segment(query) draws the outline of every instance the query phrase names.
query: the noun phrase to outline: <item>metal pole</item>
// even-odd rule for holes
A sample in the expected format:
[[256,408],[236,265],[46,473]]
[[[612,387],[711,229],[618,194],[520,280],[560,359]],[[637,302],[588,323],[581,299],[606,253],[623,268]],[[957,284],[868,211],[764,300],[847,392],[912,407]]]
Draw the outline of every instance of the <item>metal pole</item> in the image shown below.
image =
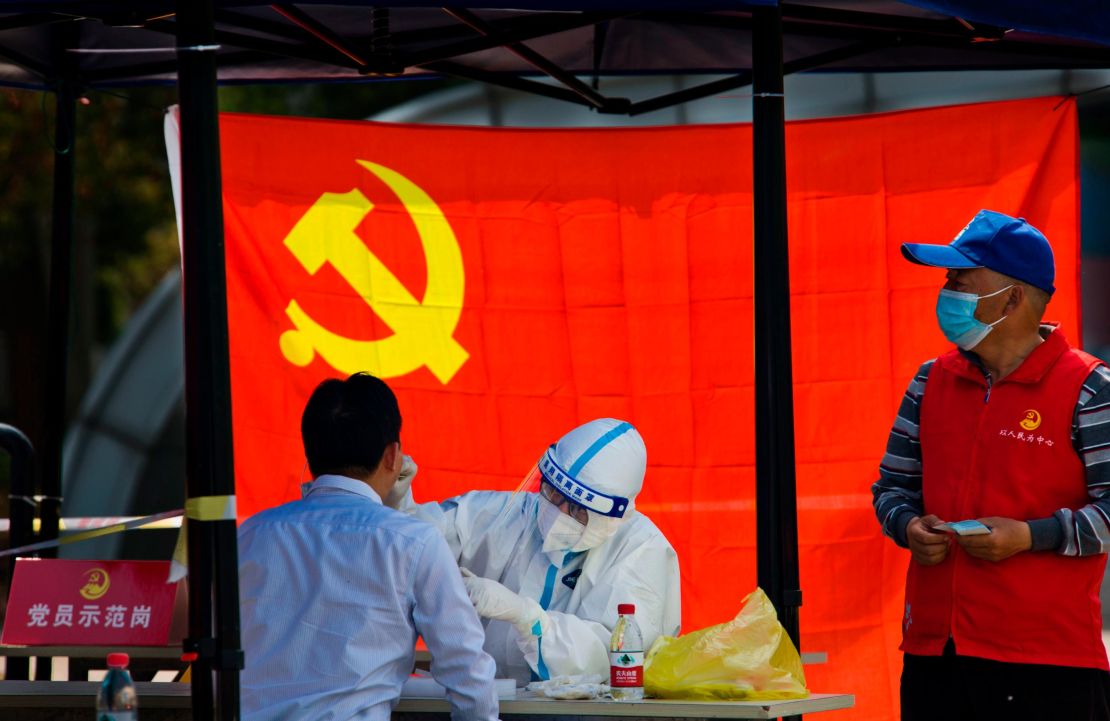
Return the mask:
[[791,337],[786,187],[784,111],[781,10],[778,6],[754,8],[752,39],[753,93],[754,249],[756,474],[757,540],[757,580],[774,604],[780,620],[797,647],[799,643],[798,608],[801,604],[798,564],[792,379]]
[[[76,108],[77,85],[72,68],[73,62],[67,49],[76,45],[76,22],[56,27],[56,52],[63,70],[54,89],[56,95],[52,230],[46,371],[43,376],[45,421],[42,439],[42,458],[40,524],[39,540],[52,540],[58,537],[62,490],[62,455],[67,419],[67,396],[70,342],[71,289],[73,282],[73,258],[74,236]],[[57,548],[43,551],[42,557],[57,557]]]
[[[35,509],[33,498],[35,480],[34,449],[26,435],[15,427],[0,423],[0,445],[10,456],[9,476],[10,480],[9,509],[10,524],[9,539],[9,549],[33,543],[33,524]],[[9,656],[6,660],[6,679],[29,679],[29,659]],[[8,562],[8,580],[9,592],[14,573],[16,559],[13,555]]]
[[[186,445],[187,499],[234,495],[226,294],[214,36],[214,0],[179,0],[177,4],[178,62],[182,172],[182,215],[186,400]],[[184,651],[197,653],[192,679],[193,718],[232,721],[239,718],[239,674],[243,661],[239,633],[236,525],[234,519],[210,520],[188,517],[189,584],[189,634]]]

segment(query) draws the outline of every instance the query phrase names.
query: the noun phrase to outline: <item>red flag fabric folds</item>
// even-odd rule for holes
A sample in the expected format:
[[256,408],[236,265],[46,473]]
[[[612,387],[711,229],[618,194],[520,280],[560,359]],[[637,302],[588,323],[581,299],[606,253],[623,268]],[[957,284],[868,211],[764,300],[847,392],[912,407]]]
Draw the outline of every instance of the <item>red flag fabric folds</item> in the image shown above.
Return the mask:
[[[634,422],[647,442],[650,469],[637,506],[660,526],[681,555],[684,630],[690,631],[731,618],[755,583],[751,127],[746,125],[618,130],[473,129],[225,115],[221,119],[237,504],[243,516],[298,496],[307,474],[299,437],[300,411],[318,381],[364,369],[388,379],[404,413],[403,447],[421,466],[414,488],[418,500],[440,499],[477,488],[513,489],[552,441],[579,423],[606,415]],[[877,719],[896,716],[902,584],[908,556],[879,534],[869,491],[901,393],[920,362],[946,349],[932,310],[944,271],[910,265],[898,253],[901,241],[947,243],[981,207],[1026,217],[1049,237],[1056,252],[1058,290],[1048,312],[1078,338],[1078,200],[1075,101],[1047,98],[788,124],[787,132],[791,291],[802,606],[802,651],[827,651],[828,663],[806,667],[811,690],[857,693],[857,707],[840,718]]]

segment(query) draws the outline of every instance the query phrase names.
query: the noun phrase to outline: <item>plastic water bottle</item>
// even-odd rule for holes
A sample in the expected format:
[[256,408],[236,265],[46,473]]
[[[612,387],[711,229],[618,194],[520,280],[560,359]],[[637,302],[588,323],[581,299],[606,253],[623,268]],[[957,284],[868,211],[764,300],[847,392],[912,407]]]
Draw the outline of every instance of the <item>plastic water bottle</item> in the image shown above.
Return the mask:
[[642,633],[635,619],[635,606],[631,604],[618,604],[619,617],[613,632],[610,645],[610,685],[613,698],[617,700],[639,700],[643,698],[643,674],[644,654]]
[[97,721],[138,721],[137,705],[137,697],[134,684],[127,668],[130,659],[126,653],[111,653],[106,657],[109,670],[100,687],[97,698]]

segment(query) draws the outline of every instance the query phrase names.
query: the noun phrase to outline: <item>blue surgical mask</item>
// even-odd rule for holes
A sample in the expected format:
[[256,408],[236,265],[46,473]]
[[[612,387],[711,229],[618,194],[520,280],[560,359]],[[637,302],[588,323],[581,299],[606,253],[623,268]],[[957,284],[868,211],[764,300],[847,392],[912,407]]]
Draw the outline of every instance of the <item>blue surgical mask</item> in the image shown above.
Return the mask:
[[1006,315],[989,324],[984,323],[975,318],[974,314],[979,300],[1001,294],[1014,286],[1010,285],[996,292],[980,296],[974,294],[942,289],[939,294],[936,306],[936,312],[939,326],[946,338],[964,350],[970,350],[976,346],[989,334],[993,327],[1006,318]]

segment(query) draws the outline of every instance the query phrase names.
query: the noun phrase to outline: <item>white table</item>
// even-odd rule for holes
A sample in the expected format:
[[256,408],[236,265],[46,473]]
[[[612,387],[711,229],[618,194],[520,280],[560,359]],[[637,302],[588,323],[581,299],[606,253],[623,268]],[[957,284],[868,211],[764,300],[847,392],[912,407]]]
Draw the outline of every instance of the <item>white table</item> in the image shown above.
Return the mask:
[[[656,700],[652,699],[636,702],[598,701],[567,701],[533,697],[523,694],[514,699],[501,699],[500,710],[501,717],[528,717],[526,721],[573,717],[577,721],[612,718],[689,719],[770,719],[853,707],[854,696],[847,694],[814,694],[805,699],[778,701],[738,702],[703,702]],[[0,718],[18,718],[24,721],[82,719],[88,717],[99,684],[79,681],[1,681],[0,686]],[[191,719],[190,685],[186,683],[136,683],[143,721]],[[403,698],[395,710],[394,719],[427,721],[448,717],[450,709],[445,699]]]
[[[726,702],[679,701],[648,699],[641,701],[615,701],[609,700],[567,701],[536,697],[526,692],[519,692],[517,697],[502,699],[500,703],[501,717],[526,716],[536,721],[536,717],[576,717],[576,721],[609,717],[667,719],[770,719],[824,711],[851,708],[854,704],[854,696],[850,694],[812,694],[806,699],[775,701]],[[395,718],[415,718],[420,716],[449,714],[449,706],[445,699],[429,699],[407,698],[400,701],[394,713]]]

